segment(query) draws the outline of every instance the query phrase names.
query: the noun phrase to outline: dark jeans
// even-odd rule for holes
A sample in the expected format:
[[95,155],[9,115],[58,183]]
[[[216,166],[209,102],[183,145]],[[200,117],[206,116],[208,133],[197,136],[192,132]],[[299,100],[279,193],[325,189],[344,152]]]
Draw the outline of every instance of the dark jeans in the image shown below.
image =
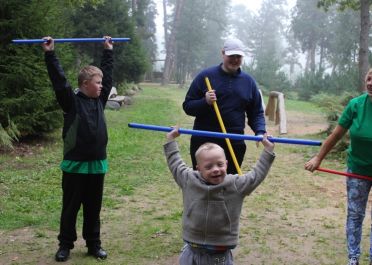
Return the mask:
[[76,220],[81,204],[83,207],[83,237],[86,241],[87,247],[101,246],[100,235],[100,214],[102,201],[104,178],[104,174],[80,174],[63,172],[62,180],[63,200],[63,204],[60,222],[60,232],[58,236],[59,245],[68,247],[72,249],[77,238],[76,227]]
[[[228,160],[228,164],[227,173],[230,174],[236,174],[238,173],[236,169],[231,155],[226,143],[225,139],[219,138],[212,138],[207,140],[203,139],[199,140],[201,139],[195,137],[191,137],[190,146],[190,153],[193,166],[194,170],[196,170],[196,164],[195,154],[198,148],[203,144],[207,142],[210,142],[215,143],[219,145],[223,148],[225,152],[226,158]],[[244,142],[245,141],[238,141],[238,142],[230,140],[233,149],[235,154],[236,159],[239,165],[240,166],[241,166],[243,161],[246,150],[246,146]]]

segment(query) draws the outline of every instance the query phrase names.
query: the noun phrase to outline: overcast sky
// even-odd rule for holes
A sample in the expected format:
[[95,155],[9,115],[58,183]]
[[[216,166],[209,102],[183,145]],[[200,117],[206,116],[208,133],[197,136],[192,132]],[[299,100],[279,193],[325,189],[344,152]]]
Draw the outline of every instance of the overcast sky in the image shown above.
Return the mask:
[[[241,4],[245,5],[248,9],[255,11],[257,11],[259,10],[261,6],[262,0],[231,0],[232,4],[234,5]],[[295,5],[296,1],[297,0],[287,0],[287,2],[288,8],[292,8]]]
[[262,0],[231,0],[233,6],[234,5],[241,4],[246,6],[247,8],[251,10],[258,11],[261,5]]

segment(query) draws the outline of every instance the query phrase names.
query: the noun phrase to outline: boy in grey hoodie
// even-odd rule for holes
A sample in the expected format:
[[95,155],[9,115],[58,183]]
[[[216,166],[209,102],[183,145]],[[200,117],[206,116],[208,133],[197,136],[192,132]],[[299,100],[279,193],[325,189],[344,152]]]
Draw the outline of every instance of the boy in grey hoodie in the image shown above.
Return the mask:
[[178,186],[182,189],[183,197],[183,239],[186,243],[179,258],[180,265],[233,265],[233,259],[231,249],[235,248],[238,242],[239,228],[239,221],[244,197],[249,195],[266,177],[275,157],[274,151],[274,144],[269,141],[265,135],[262,141],[264,149],[255,167],[249,172],[241,176],[226,174],[227,162],[224,150],[218,145],[211,143],[205,143],[198,149],[195,155],[197,162],[196,171],[186,165],[180,155],[178,145],[174,139],[179,136],[178,128],[174,128],[171,132],[167,133],[168,142],[163,146],[168,165]]

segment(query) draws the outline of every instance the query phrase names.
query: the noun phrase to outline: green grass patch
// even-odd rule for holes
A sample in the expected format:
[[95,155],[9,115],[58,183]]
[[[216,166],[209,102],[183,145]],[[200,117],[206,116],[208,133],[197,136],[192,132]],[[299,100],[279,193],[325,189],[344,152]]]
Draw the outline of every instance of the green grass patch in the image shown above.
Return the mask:
[[[135,96],[133,105],[123,107],[118,111],[106,111],[109,134],[108,153],[109,171],[106,176],[102,214],[102,241],[109,254],[109,259],[99,262],[86,256],[84,243],[81,239],[82,216],[79,212],[77,228],[79,241],[72,252],[71,264],[107,264],[156,265],[173,264],[183,244],[181,228],[182,208],[182,194],[172,178],[166,164],[162,148],[166,133],[129,128],[128,123],[132,122],[168,126],[177,124],[185,128],[191,128],[192,118],[185,115],[181,106],[186,90],[172,87],[143,86],[144,90]],[[304,162],[318,151],[320,147],[313,147],[276,144],[277,158],[266,180],[245,200],[240,225],[240,244],[234,252],[236,264],[346,264],[344,227],[345,217],[345,190],[343,177],[316,172],[312,174],[303,169]],[[29,152],[1,154],[0,164],[0,260],[6,264],[52,264],[57,242],[61,204],[61,175],[59,164],[62,158],[62,147],[60,132],[56,132],[48,143],[29,145]],[[321,110],[312,103],[286,100],[287,111],[322,116]],[[256,148],[254,143],[249,143],[242,171],[251,169],[263,148]],[[184,135],[178,139],[184,161],[191,165],[188,153],[190,136]],[[323,162],[325,167],[340,170],[344,165],[338,160],[327,160]],[[363,249],[368,249],[368,237],[363,239]],[[362,254],[363,259],[367,260],[367,255]],[[310,135],[318,140],[319,136]]]

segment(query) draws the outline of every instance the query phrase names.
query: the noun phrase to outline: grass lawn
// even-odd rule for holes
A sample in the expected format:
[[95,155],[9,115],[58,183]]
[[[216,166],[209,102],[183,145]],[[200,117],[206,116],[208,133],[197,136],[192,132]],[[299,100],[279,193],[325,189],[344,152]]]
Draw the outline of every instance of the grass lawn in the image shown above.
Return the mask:
[[[106,111],[109,133],[108,157],[110,172],[106,175],[102,215],[102,242],[109,255],[107,261],[98,261],[86,256],[86,250],[81,235],[81,213],[77,224],[78,238],[70,258],[65,264],[85,264],[166,265],[177,264],[177,257],[183,244],[181,234],[182,198],[180,191],[172,179],[164,159],[162,148],[166,133],[128,128],[127,124],[131,122],[169,126],[177,124],[184,128],[192,128],[192,119],[183,113],[181,106],[186,91],[175,87],[162,88],[155,85],[143,85],[143,90],[135,96],[133,105],[123,107],[118,111]],[[345,264],[347,259],[344,226],[346,216],[344,177],[317,172],[312,174],[302,169],[304,162],[318,151],[317,147],[276,144],[277,157],[269,176],[258,189],[246,198],[241,218],[239,246],[234,250],[235,265],[255,264],[294,264],[298,265]],[[61,173],[59,169],[62,150],[60,131],[41,141],[25,144],[15,152],[0,155],[0,264],[54,264],[54,254],[57,248],[57,240],[61,203]],[[285,137],[295,137],[319,139],[314,126],[325,123],[322,112],[310,103],[288,101],[286,105],[290,131]],[[262,149],[247,141],[248,149],[242,168],[243,172],[249,170],[254,164]],[[367,263],[369,213],[365,215],[362,262]],[[183,135],[178,138],[184,160],[189,164],[188,148],[190,136]],[[341,161],[326,160],[322,167],[343,171],[345,167]],[[269,122],[270,131],[275,133],[277,129],[275,125]]]

